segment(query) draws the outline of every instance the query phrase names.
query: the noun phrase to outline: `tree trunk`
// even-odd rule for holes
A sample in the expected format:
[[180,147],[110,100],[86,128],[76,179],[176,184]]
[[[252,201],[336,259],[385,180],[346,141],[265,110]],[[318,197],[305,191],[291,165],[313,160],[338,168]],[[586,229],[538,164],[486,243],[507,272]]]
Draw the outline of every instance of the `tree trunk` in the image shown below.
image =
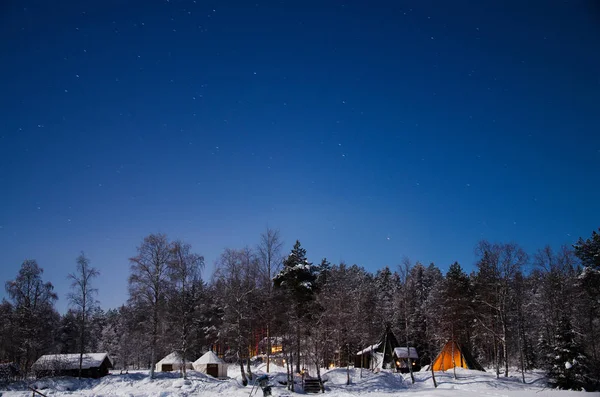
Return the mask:
[[414,374],[413,373],[412,360],[410,356],[410,345],[408,333],[409,332],[408,325],[408,318],[406,318],[407,311],[405,309],[405,323],[406,343],[409,357],[407,358],[410,375],[412,384],[416,383],[415,382]]
[[251,380],[253,379],[253,375],[251,369],[251,359],[252,358],[248,357],[247,362],[247,370],[249,379]]
[[348,345],[347,353],[348,357],[347,358],[347,383],[345,384],[349,385],[351,384],[350,371],[349,372],[350,354],[350,350]]
[[457,379],[456,372],[455,352],[454,350],[455,342],[454,332],[454,328],[452,325],[452,346],[451,350],[452,356],[453,372],[453,376],[455,380]]
[[85,348],[85,334],[86,316],[85,318],[86,310],[86,297],[84,292],[83,296],[82,311],[81,324],[80,342],[79,351],[80,355],[79,359],[78,378],[81,381],[82,373],[82,368],[83,356]]
[[433,367],[434,359],[432,354],[431,347],[430,348],[430,367],[432,378],[433,383],[435,388],[438,386],[435,377],[434,369]]
[[507,328],[506,319],[503,319],[502,323],[503,339],[503,352],[505,365],[504,372],[504,376],[508,378],[509,372],[508,356],[507,337]]
[[270,322],[268,319],[266,328],[267,344],[267,348],[266,357],[267,355],[266,362],[266,372],[269,373],[270,369],[270,356],[272,347],[271,343],[270,330]]
[[154,373],[156,358],[156,346],[157,342],[158,324],[158,313],[157,302],[155,302],[155,307],[153,311],[152,338],[151,353],[150,378],[153,379],[154,377]]
[[499,378],[500,374],[500,367],[499,348],[499,344],[497,339],[494,335],[493,337],[494,343],[495,364],[496,375],[497,379]]
[[387,335],[388,331],[386,327],[386,332],[384,338],[384,344],[382,360],[382,369],[385,369],[384,364],[385,366],[385,358],[387,346]]
[[[316,366],[316,370],[317,378],[318,379],[322,394],[323,392],[324,394],[324,387],[323,382],[321,376],[320,368],[320,364],[319,359],[316,359],[315,362]],[[316,353],[318,354],[318,350]]]
[[296,339],[297,337],[296,344],[296,356],[297,354],[296,361],[296,373],[300,373],[300,352],[301,348],[300,339],[300,325],[298,322],[297,328],[297,332]]
[[244,362],[241,358],[240,353],[238,350],[238,354],[240,369],[241,373],[242,381],[243,386],[247,386],[248,382],[245,371],[244,366]]
[[524,356],[523,351],[523,344],[521,338],[521,333],[522,335],[521,328],[521,324],[519,324],[518,329],[518,347],[520,355],[521,368],[522,372],[522,380],[524,385],[526,383],[525,378],[524,372],[525,372]]
[[290,391],[294,392],[295,390],[294,376],[293,369],[293,354],[291,351],[288,363],[288,370],[290,381],[289,380],[290,386]]
[[364,361],[364,355],[365,357],[364,351],[361,355],[361,366],[360,375],[361,379],[363,375]]

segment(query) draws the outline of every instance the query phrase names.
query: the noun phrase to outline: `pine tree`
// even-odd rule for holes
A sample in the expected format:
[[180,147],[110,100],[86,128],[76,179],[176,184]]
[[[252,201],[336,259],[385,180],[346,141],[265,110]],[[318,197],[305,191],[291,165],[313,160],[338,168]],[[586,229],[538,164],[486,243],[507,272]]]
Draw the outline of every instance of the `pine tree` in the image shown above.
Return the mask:
[[554,387],[566,390],[582,390],[586,383],[585,374],[589,371],[586,367],[587,361],[581,346],[576,340],[572,325],[569,318],[566,315],[561,318],[556,326],[552,354],[553,356],[550,361],[549,376],[549,383]]
[[69,309],[60,319],[59,327],[57,337],[58,352],[62,354],[74,354],[78,352],[78,344],[80,333],[80,328],[79,315],[74,309]]
[[[463,270],[458,262],[454,262],[450,267],[440,290],[441,294],[441,302],[440,307],[444,308],[440,316],[440,324],[442,333],[446,340],[454,340],[462,344],[463,348],[467,347],[470,348],[470,337],[471,325],[473,321],[471,308],[472,294],[469,277]],[[456,378],[456,371],[453,376]]]
[[595,382],[590,382],[589,388],[600,390],[600,271],[600,234],[594,231],[591,237],[584,241],[581,237],[574,247],[575,254],[580,260],[584,267],[578,276],[576,282],[577,299],[576,304],[576,314],[577,318],[576,322],[580,327],[585,340],[585,353],[587,354],[589,361],[590,378],[595,379]]
[[373,334],[379,337],[389,326],[395,334],[405,331],[400,329],[400,325],[404,319],[402,311],[396,309],[396,298],[400,285],[399,277],[397,273],[393,273],[387,265],[382,269],[378,270],[374,276],[373,285],[375,296],[375,315],[376,319],[374,325]]
[[302,248],[300,242],[296,241],[295,245],[290,253],[283,263],[283,269],[274,277],[274,287],[283,290],[290,302],[289,313],[290,319],[295,328],[295,338],[294,342],[296,355],[296,372],[300,372],[300,353],[302,330],[311,314],[311,304],[314,300],[317,292],[316,287],[317,274],[316,269],[306,258],[306,250]]
[[13,343],[13,334],[15,331],[13,326],[14,318],[14,309],[12,304],[4,299],[0,305],[0,323],[0,361],[11,362],[15,361],[17,357]]
[[17,361],[23,373],[27,375],[35,359],[54,345],[54,331],[58,326],[59,316],[54,307],[54,303],[58,298],[51,283],[42,281],[43,269],[39,267],[35,260],[25,260],[22,265],[15,280],[7,281],[6,288],[8,295],[13,302],[15,334],[12,341],[17,348]]
[[[593,269],[600,270],[600,233],[593,231],[591,237],[584,241],[580,236],[578,243],[574,245],[575,253],[581,261],[583,265],[589,267]],[[600,228],[597,230],[600,231]]]

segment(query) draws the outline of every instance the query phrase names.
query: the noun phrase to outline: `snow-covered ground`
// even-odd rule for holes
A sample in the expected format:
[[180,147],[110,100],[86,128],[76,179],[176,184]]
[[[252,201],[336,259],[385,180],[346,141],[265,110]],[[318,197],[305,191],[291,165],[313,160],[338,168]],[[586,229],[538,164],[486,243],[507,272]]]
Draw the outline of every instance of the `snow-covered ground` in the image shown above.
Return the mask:
[[[581,396],[580,392],[554,390],[545,387],[545,378],[539,373],[526,374],[526,385],[520,381],[520,374],[515,373],[513,377],[496,379],[495,374],[461,369],[457,369],[458,380],[453,380],[452,371],[435,373],[439,387],[434,389],[429,371],[415,373],[416,383],[411,385],[410,376],[384,372],[375,374],[365,370],[354,369],[350,369],[351,385],[346,385],[347,376],[346,369],[334,369],[323,373],[323,377],[326,381],[326,395],[333,397],[347,397],[367,395],[371,397],[389,397],[408,393],[415,397],[441,396],[454,397],[464,396],[507,397],[535,397],[551,396],[556,397]],[[28,385],[35,388],[47,396],[125,396],[129,397],[148,396],[158,397],[179,396],[202,396],[206,397],[227,396],[249,396],[252,386],[242,387],[239,368],[231,366],[228,372],[230,379],[218,380],[194,371],[189,371],[187,380],[180,379],[178,373],[157,373],[155,380],[149,380],[147,370],[125,374],[116,373],[98,380],[78,380],[74,378],[63,378],[36,380],[29,383],[16,383],[2,389],[0,393],[2,397],[31,396],[32,392],[25,389]],[[270,373],[273,385],[272,396],[294,396],[279,381],[286,380],[282,368],[278,368]],[[264,370],[264,364],[255,368],[255,373],[261,374]],[[600,393],[586,393],[585,395],[600,395]],[[262,392],[259,388],[257,396],[262,396]],[[299,386],[297,392],[302,393]]]

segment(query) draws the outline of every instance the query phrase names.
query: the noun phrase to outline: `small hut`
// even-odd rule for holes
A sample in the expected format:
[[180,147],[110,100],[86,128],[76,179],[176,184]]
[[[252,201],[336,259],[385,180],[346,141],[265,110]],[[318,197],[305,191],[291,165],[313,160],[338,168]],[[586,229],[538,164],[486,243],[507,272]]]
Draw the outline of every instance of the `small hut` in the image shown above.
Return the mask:
[[409,365],[413,365],[412,366],[413,371],[419,371],[421,368],[417,361],[416,361],[419,357],[416,348],[412,347],[396,347],[393,352],[396,366],[396,370],[401,373],[406,373],[410,372]]
[[193,363],[193,368],[197,371],[205,374],[210,375],[216,378],[227,378],[227,364],[221,359],[212,351],[209,351],[206,353]]
[[160,360],[155,366],[155,371],[160,372],[165,372],[178,371],[182,370],[183,366],[187,369],[192,369],[192,365],[191,361],[185,360],[182,357],[178,352],[173,352]]
[[[56,376],[79,376],[79,368],[80,354],[54,354],[52,355],[43,355],[33,364],[32,369],[37,377]],[[82,361],[82,371],[81,376],[87,378],[97,378],[106,376],[113,367],[112,363],[107,353],[84,353]]]

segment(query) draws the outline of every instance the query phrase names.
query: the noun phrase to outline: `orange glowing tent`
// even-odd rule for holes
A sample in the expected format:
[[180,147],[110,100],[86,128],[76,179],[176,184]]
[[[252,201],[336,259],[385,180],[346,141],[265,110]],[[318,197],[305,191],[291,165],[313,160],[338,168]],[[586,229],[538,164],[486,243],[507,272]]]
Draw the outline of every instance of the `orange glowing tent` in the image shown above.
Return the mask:
[[436,358],[433,363],[433,371],[444,371],[455,367],[461,367],[467,369],[471,369],[483,371],[482,367],[469,353],[466,349],[462,349],[460,345],[455,341],[451,340],[446,343]]

